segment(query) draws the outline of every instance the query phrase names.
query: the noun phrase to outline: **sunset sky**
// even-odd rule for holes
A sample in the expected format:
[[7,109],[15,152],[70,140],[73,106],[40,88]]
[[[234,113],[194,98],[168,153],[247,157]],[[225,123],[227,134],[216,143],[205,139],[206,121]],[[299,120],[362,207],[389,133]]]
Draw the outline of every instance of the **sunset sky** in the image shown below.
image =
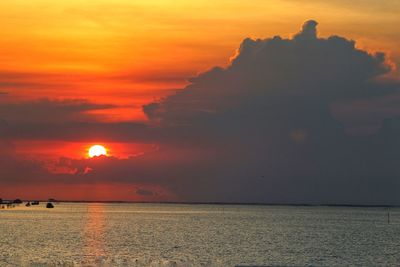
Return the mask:
[[[397,67],[400,62],[400,2],[393,0],[372,1],[316,0],[311,1],[289,0],[218,1],[116,0],[65,1],[35,0],[2,0],[0,7],[0,198],[87,200],[266,202],[293,203],[400,203],[394,189],[400,186],[399,156],[400,112],[400,77]],[[107,157],[88,158],[88,148],[99,143],[107,149]],[[319,23],[307,23],[302,30],[303,23],[312,19]],[[316,28],[319,36],[312,35]]]

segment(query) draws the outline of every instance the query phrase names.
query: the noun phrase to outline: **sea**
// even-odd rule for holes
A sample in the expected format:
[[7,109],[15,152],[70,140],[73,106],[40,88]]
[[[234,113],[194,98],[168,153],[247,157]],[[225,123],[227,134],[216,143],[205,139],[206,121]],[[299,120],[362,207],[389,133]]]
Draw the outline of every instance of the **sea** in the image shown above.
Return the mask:
[[54,209],[46,209],[44,202],[39,205],[28,207],[21,205],[8,209],[0,209],[0,266],[108,266],[291,266],[400,266],[400,208],[368,207],[285,206],[186,204],[139,204],[125,203],[121,204],[89,203],[56,203]]

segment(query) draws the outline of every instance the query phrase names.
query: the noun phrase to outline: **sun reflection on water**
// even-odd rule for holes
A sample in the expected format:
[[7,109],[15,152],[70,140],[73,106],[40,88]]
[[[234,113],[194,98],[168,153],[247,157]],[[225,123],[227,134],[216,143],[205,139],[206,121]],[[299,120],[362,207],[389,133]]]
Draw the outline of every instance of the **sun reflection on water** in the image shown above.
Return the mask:
[[95,203],[88,204],[86,221],[84,231],[84,240],[85,238],[84,246],[85,262],[93,264],[100,264],[104,260],[106,255],[105,248],[105,213],[104,215],[105,208],[103,204]]

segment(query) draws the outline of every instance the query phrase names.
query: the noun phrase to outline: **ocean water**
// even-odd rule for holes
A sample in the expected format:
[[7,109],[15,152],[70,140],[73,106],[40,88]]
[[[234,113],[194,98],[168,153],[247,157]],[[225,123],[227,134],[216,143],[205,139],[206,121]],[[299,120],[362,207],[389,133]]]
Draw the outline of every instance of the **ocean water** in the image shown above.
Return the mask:
[[27,208],[23,206],[0,211],[0,266],[183,266],[358,266],[400,266],[400,209],[390,208],[390,224],[387,218],[388,208],[312,207],[219,205],[134,204],[113,204],[59,203],[52,209],[47,209],[43,206]]

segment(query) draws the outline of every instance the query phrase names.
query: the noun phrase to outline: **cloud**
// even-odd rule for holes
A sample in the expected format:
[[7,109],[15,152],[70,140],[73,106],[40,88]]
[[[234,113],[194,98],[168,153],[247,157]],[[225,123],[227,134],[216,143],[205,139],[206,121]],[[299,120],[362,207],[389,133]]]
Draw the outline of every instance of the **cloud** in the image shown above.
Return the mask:
[[[366,98],[380,95],[384,95],[394,91],[391,85],[383,86],[374,84],[371,80],[390,71],[390,66],[385,63],[385,55],[381,53],[371,54],[355,48],[355,42],[336,36],[332,36],[327,39],[316,38],[316,21],[309,21],[304,24],[302,31],[295,35],[293,39],[283,39],[278,36],[264,40],[253,40],[248,38],[243,41],[236,57],[227,69],[215,68],[191,80],[192,84],[185,89],[159,103],[151,103],[143,108],[150,119],[159,119],[167,123],[191,123],[193,118],[213,116],[217,113],[242,109],[247,104],[249,108],[256,106],[263,107],[274,104],[278,100],[290,101],[294,104],[300,104],[307,101],[314,102],[312,106],[326,106],[327,102],[340,99]],[[266,113],[260,113],[263,117]]]
[[[117,141],[151,142],[159,145],[159,149],[143,155],[126,159],[112,157],[95,159],[60,159],[56,166],[68,171],[61,173],[49,173],[40,162],[29,166],[25,176],[9,172],[8,181],[21,177],[28,184],[31,178],[46,183],[84,184],[107,183],[127,184],[148,191],[156,185],[182,200],[189,201],[261,202],[274,203],[331,203],[354,204],[400,204],[400,197],[397,189],[400,185],[399,175],[400,144],[399,93],[400,85],[394,81],[385,81],[381,77],[390,73],[391,69],[383,53],[372,54],[357,48],[354,41],[337,36],[318,38],[316,21],[308,21],[293,38],[285,39],[278,36],[266,39],[245,39],[230,65],[225,68],[216,67],[191,79],[188,86],[164,99],[145,105],[143,110],[149,119],[149,123],[107,123],[87,122],[3,124],[3,137],[85,140],[100,138]],[[359,128],[356,134],[349,134],[348,129]],[[364,131],[369,127],[373,127],[375,131]],[[9,161],[6,166],[17,166]]]
[[22,72],[17,72],[0,70],[0,88],[5,90],[12,91],[22,89],[45,89],[57,87],[58,89],[67,87],[70,85],[66,82],[70,77],[72,75],[52,74],[46,73]]
[[0,131],[0,136],[3,138],[17,139],[34,140],[56,140],[85,142],[93,142],[93,140],[101,140],[111,142],[138,142],[151,143],[157,140],[163,140],[160,136],[158,128],[150,127],[146,124],[139,122],[106,123],[98,122],[76,122],[72,121],[48,122],[25,122],[21,123],[7,122],[3,121]]
[[[308,21],[292,39],[284,39],[278,36],[263,40],[244,39],[235,58],[227,68],[214,68],[192,79],[191,84],[181,91],[159,102],[150,103],[142,108],[149,119],[165,127],[172,127],[182,139],[175,145],[190,146],[201,146],[216,151],[217,161],[213,167],[200,165],[195,170],[205,183],[213,182],[214,187],[206,189],[203,194],[209,197],[243,201],[267,202],[346,203],[391,203],[400,201],[393,188],[399,184],[395,178],[400,174],[393,162],[397,162],[392,151],[398,148],[398,137],[392,133],[396,127],[389,126],[398,124],[397,119],[385,120],[398,114],[398,96],[399,84],[394,82],[383,82],[380,77],[392,71],[383,53],[372,54],[356,48],[354,41],[337,36],[318,38],[316,21]],[[372,107],[379,102],[381,107],[384,99],[384,106],[391,102],[392,109],[384,114],[377,109],[360,114],[357,121],[353,119],[349,125],[344,123],[351,114],[331,108],[346,103],[350,106],[361,101]],[[353,136],[346,134],[346,127],[357,127],[360,119],[365,126],[384,125],[382,129],[373,135]],[[384,136],[392,136],[384,141]]]
[[136,194],[143,196],[152,196],[157,195],[157,192],[155,192],[141,188],[137,188],[135,191],[135,195]]
[[82,99],[71,99],[55,100],[45,98],[31,101],[21,101],[12,103],[8,102],[0,104],[0,117],[5,120],[10,122],[29,123],[58,123],[67,121],[68,122],[91,121],[95,120],[95,116],[87,113],[89,111],[104,109],[110,109],[115,107],[114,105],[106,104],[94,104]]
[[138,82],[160,83],[165,84],[177,84],[177,83],[181,84],[186,82],[188,78],[193,76],[193,72],[185,70],[186,71],[178,70],[166,70],[164,67],[159,69],[147,70],[147,68],[145,73],[133,74],[117,75],[109,77],[118,81]]

